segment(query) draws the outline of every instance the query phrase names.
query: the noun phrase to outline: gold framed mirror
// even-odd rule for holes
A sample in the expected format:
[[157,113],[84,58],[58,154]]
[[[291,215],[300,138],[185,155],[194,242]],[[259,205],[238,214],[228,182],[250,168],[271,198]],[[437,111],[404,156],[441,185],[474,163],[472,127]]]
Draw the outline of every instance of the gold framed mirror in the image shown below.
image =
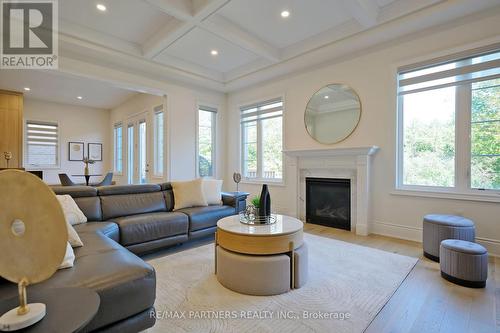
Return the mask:
[[305,127],[309,135],[318,142],[325,144],[333,144],[344,140],[353,133],[359,122],[361,117],[361,103],[358,95],[352,88],[344,84],[330,84],[323,87],[312,96],[307,104],[304,116]]

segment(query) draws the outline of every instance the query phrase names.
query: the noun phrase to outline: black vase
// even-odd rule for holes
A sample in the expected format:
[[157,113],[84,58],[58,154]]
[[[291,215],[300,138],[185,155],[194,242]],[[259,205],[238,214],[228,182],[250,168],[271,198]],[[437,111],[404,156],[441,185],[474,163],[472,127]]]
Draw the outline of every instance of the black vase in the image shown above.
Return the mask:
[[267,184],[263,184],[259,203],[259,216],[261,217],[270,216],[271,214],[271,200]]

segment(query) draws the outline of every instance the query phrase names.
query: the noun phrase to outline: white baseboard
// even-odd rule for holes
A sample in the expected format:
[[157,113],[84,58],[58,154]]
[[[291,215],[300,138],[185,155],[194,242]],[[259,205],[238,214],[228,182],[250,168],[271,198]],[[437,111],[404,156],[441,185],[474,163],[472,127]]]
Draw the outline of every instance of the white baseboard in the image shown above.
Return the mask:
[[[418,227],[413,227],[379,221],[374,221],[371,229],[371,233],[386,236],[419,242],[422,243],[422,228]],[[490,239],[482,237],[476,237],[476,241],[487,249],[490,256],[500,257],[500,240]]]
[[476,242],[484,246],[488,251],[489,255],[496,257],[500,257],[500,240],[497,240],[480,237],[476,237]]
[[371,233],[376,234],[397,238],[419,242],[422,242],[422,228],[408,226],[390,223],[379,221],[374,221],[373,225],[372,223]]

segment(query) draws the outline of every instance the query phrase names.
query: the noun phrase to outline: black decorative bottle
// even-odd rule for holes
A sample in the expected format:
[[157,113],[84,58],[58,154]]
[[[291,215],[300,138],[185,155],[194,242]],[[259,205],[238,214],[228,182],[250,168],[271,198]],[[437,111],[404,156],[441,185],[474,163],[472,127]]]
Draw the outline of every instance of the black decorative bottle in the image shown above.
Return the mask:
[[261,217],[270,216],[271,214],[271,200],[267,184],[263,184],[261,193],[260,197],[259,208],[259,216]]

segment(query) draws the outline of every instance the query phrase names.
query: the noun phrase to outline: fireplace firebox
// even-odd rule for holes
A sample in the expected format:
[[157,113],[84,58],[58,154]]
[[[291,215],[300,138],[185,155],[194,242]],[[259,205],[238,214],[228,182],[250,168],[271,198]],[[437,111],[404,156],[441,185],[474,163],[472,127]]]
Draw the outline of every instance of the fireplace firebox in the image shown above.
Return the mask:
[[306,180],[306,221],[310,223],[323,225],[347,230],[351,230],[351,206],[350,179],[324,178],[308,178]]

